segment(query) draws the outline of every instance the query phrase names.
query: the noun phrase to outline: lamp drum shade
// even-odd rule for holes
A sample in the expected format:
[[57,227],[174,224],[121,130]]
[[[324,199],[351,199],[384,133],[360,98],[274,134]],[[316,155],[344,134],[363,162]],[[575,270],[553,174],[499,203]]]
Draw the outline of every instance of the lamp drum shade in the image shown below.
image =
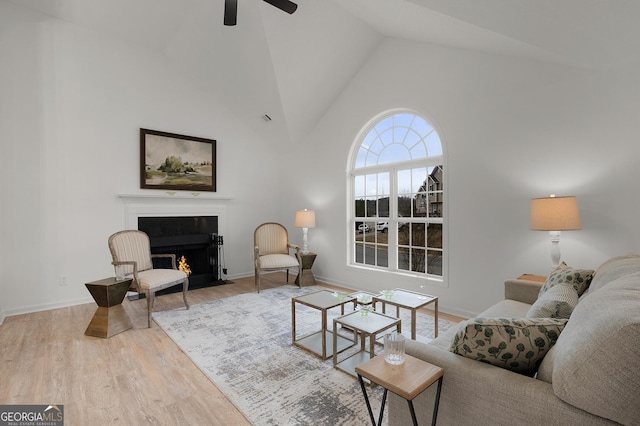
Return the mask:
[[310,210],[304,209],[306,210],[300,210],[296,211],[295,222],[295,227],[304,228],[314,228],[316,225],[315,212]]
[[530,229],[535,230],[552,231],[577,230],[581,229],[581,221],[577,201],[575,196],[568,196],[564,197],[549,197],[532,199],[530,213]]

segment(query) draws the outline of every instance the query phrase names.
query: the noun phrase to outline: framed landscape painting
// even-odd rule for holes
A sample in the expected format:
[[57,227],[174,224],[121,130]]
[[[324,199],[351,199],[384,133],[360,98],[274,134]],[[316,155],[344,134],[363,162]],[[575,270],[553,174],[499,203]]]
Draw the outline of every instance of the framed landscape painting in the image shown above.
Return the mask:
[[141,188],[146,189],[186,190],[191,191],[216,191],[216,141],[214,140],[144,129],[140,129],[140,170]]

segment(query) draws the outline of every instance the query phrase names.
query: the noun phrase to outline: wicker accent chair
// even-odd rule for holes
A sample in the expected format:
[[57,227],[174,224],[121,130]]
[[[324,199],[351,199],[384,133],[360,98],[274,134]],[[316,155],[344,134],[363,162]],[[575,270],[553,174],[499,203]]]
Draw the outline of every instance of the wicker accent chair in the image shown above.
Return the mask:
[[[147,300],[148,318],[148,327],[151,327],[151,316],[156,292],[179,284],[183,285],[183,298],[186,308],[189,309],[187,294],[189,281],[186,273],[176,268],[176,259],[174,254],[151,254],[149,237],[146,233],[136,230],[124,230],[111,235],[108,240],[108,244],[112,257],[112,262],[117,276],[134,277],[129,290],[144,293]],[[173,269],[154,269],[152,261],[153,257],[165,257],[171,259]]]
[[[289,243],[287,230],[283,225],[269,221],[258,226],[254,232],[254,252],[255,284],[258,292],[260,292],[260,272],[265,271],[286,270],[286,278],[288,283],[289,275],[289,269],[294,268],[298,268],[298,275],[301,270],[300,246]],[[295,256],[290,254],[290,249],[295,250]],[[296,280],[299,286],[299,279]]]

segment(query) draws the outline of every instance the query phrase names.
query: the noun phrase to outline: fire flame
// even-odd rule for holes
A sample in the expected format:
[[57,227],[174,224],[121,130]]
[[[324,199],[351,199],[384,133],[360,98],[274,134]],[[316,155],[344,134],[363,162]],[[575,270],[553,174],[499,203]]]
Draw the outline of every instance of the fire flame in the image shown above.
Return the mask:
[[192,272],[184,256],[182,256],[179,261],[179,265],[178,268],[179,270],[184,272],[189,276]]

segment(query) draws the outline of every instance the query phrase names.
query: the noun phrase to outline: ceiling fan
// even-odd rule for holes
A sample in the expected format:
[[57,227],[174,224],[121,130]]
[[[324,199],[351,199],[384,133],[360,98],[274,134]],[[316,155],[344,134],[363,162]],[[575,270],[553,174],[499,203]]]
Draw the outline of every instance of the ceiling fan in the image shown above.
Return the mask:
[[[235,26],[237,18],[237,0],[225,0],[224,21],[224,26]],[[297,4],[294,3],[288,0],[262,0],[292,15],[297,9]]]

